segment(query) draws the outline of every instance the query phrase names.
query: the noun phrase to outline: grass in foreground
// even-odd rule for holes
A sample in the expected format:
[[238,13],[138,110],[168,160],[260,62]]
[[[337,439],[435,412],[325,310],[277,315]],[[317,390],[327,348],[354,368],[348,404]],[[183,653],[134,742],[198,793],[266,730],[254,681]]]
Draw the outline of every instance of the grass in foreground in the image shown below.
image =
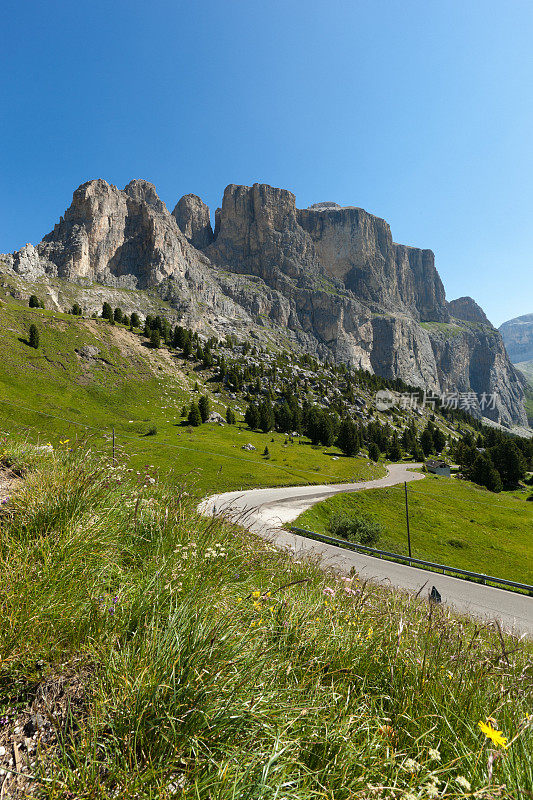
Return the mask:
[[[186,491],[169,490],[147,473],[137,477],[82,450],[38,456],[25,445],[4,455],[16,470],[31,462],[23,488],[2,508],[0,545],[2,625],[0,631],[0,741],[9,753],[12,741],[19,741],[23,769],[32,778],[20,778],[20,791],[38,790],[47,798],[265,798],[293,800],[444,797],[523,798],[533,791],[532,647],[502,635],[496,628],[459,619],[425,601],[323,572],[311,564],[297,562],[267,544],[220,520],[199,518]],[[27,766],[23,734],[15,732],[15,719],[21,727],[37,711],[46,716],[48,707],[55,710],[54,735],[48,745],[36,735]],[[477,724],[488,720],[508,738],[509,747],[494,746]]]
[[[525,501],[530,491],[495,494],[466,481],[428,475],[425,479],[408,485],[409,510],[412,552],[414,557],[533,585],[533,551],[532,504]],[[294,525],[321,533],[327,533],[330,521],[337,516],[356,516],[361,513],[370,514],[386,529],[374,547],[404,554],[408,553],[407,542],[404,485],[385,489],[377,489],[356,493],[338,495],[314,506],[299,516]]]

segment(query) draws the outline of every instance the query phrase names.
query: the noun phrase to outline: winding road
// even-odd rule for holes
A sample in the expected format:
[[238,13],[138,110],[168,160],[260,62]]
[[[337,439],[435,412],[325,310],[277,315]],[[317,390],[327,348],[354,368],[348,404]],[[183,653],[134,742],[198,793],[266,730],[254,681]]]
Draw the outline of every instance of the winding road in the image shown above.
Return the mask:
[[293,521],[304,511],[316,503],[336,494],[390,486],[423,479],[424,474],[410,471],[421,464],[392,464],[387,467],[388,474],[380,479],[353,483],[282,487],[231,492],[212,496],[203,500],[198,509],[204,515],[222,515],[279,546],[290,549],[296,557],[309,556],[318,557],[322,566],[348,572],[352,569],[365,578],[415,592],[429,592],[435,585],[443,601],[458,611],[487,621],[497,619],[508,631],[533,637],[533,598],[520,594],[474,583],[342,549],[297,535],[282,529],[284,525]]

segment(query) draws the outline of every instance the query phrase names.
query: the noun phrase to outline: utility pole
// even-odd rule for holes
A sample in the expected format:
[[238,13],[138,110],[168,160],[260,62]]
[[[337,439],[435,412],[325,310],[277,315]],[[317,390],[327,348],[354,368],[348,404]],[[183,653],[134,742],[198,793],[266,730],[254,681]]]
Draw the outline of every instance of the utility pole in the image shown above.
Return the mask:
[[112,431],[112,446],[113,460],[113,464],[115,464],[115,429],[113,426]]
[[406,521],[407,529],[408,549],[409,555],[410,560],[412,556],[411,549],[410,531],[409,520],[408,498],[407,489],[407,484],[408,483],[404,482],[405,498]]

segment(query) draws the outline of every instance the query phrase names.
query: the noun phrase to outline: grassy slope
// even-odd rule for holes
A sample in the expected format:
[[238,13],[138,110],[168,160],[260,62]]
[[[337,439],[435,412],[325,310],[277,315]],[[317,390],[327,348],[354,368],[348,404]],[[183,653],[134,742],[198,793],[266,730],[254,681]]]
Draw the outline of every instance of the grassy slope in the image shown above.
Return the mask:
[[[53,740],[32,754],[31,778],[21,788],[39,788],[47,798],[184,798],[192,800],[352,800],[474,797],[463,781],[469,781],[477,798],[525,798],[533,791],[533,726],[526,721],[532,707],[531,647],[485,627],[453,617],[448,610],[385,588],[338,580],[216,520],[197,518],[190,498],[112,467],[83,452],[41,456],[21,490],[1,511],[0,568],[10,579],[0,582],[0,715],[9,714],[0,729],[1,767],[6,768],[14,739],[19,743],[23,772],[27,769],[22,728],[33,712],[57,714],[58,730],[71,730],[60,748]],[[491,716],[512,744],[495,760],[492,780],[487,771],[490,744],[477,726]],[[27,448],[4,457],[16,465],[28,459]]]
[[[420,558],[522,582],[533,584],[533,550],[532,505],[524,500],[530,492],[493,494],[470,483],[450,478],[427,476],[425,480],[408,486],[411,539],[413,556]],[[376,546],[407,554],[404,486],[336,496],[314,506],[299,517],[295,525],[319,532],[327,532],[329,519],[338,514],[355,515],[360,512],[371,513],[387,530]]]
[[[27,309],[8,297],[0,306],[0,418],[5,429],[20,433],[26,428],[55,446],[62,440],[91,435],[95,447],[109,451],[111,428],[115,426],[117,445],[131,456],[133,466],[138,469],[148,464],[177,477],[196,469],[196,485],[199,491],[219,491],[260,485],[264,486],[326,482],[378,477],[384,470],[361,459],[332,458],[341,454],[334,448],[311,449],[310,445],[284,446],[285,435],[251,433],[243,427],[208,425],[195,429],[182,427],[180,414],[183,403],[189,403],[196,380],[204,391],[205,374],[195,372],[191,365],[184,368],[183,361],[163,350],[156,352],[144,346],[139,337],[120,327],[112,327],[101,320],[85,320],[56,312]],[[23,341],[32,322],[38,324],[42,343],[36,351]],[[80,358],[74,351],[85,344],[96,346],[105,362]],[[38,414],[36,410],[99,429],[88,433],[81,427]],[[150,423],[157,425],[157,436],[144,437]],[[256,446],[258,452],[243,452],[240,447],[249,442]],[[213,407],[224,413],[226,404],[213,402]],[[271,455],[268,461],[261,456],[267,444]]]

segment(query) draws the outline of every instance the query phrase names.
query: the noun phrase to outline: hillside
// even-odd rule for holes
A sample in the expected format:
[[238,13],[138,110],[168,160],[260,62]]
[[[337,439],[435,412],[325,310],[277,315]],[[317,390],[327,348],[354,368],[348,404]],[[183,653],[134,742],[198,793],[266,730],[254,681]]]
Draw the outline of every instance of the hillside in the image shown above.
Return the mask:
[[291,800],[347,800],[475,797],[520,800],[533,792],[531,646],[495,628],[462,619],[424,599],[332,573],[295,560],[223,521],[197,517],[192,498],[159,480],[150,469],[139,476],[83,448],[65,446],[51,454],[36,451],[30,443],[5,442],[1,462],[24,478],[1,511],[0,561],[8,579],[0,587],[3,617],[0,629],[0,765],[3,796],[60,798],[185,798],[191,800],[281,797]]
[[274,338],[292,351],[331,360],[438,393],[451,390],[495,396],[495,406],[486,412],[495,422],[525,424],[523,381],[510,363],[500,336],[471,297],[447,302],[432,251],[394,243],[388,223],[359,208],[321,202],[306,209],[298,209],[292,192],[262,184],[226,187],[213,231],[208,207],[194,194],[180,199],[171,215],[147,181],[133,179],[122,191],[103,180],[91,180],[75,190],[71,206],[42,242],[3,257],[5,275],[20,275],[31,281],[53,281],[58,277],[89,290],[80,305],[90,314],[95,283],[129,290],[148,289],[173,306],[181,323],[208,336],[234,332],[241,338],[252,336]]
[[[533,544],[531,530],[531,504],[526,501],[531,492],[527,488],[495,495],[472,483],[455,479],[427,475],[424,481],[408,487],[411,544],[413,557],[441,564],[448,564],[462,569],[531,584],[533,580]],[[294,524],[298,527],[331,535],[330,525],[338,518],[352,519],[367,515],[380,523],[381,531],[374,547],[403,555],[408,555],[405,514],[405,501],[403,485],[386,489],[373,489],[363,492],[336,496],[318,504],[303,513]]]
[[[111,453],[111,433],[114,426],[118,450],[128,453],[136,470],[150,464],[179,481],[193,469],[197,491],[246,487],[311,483],[376,477],[384,471],[366,459],[345,459],[336,448],[312,448],[308,439],[302,438],[302,445],[286,446],[287,435],[272,431],[268,436],[244,428],[239,407],[227,389],[208,384],[213,372],[200,370],[193,360],[185,362],[164,348],[153,350],[147,341],[122,326],[109,326],[105,320],[82,319],[68,314],[26,308],[7,295],[0,304],[0,342],[4,355],[0,367],[0,402],[3,428],[19,434],[27,430],[38,436],[41,442],[57,447],[61,441],[87,438],[100,451]],[[213,410],[225,415],[228,404],[233,405],[242,425],[221,425],[215,422],[196,428],[185,425],[182,410],[203,392],[208,392]],[[27,345],[27,333],[31,323],[39,325],[41,343],[37,351]],[[242,452],[244,444],[253,444],[256,450]],[[261,455],[267,443],[271,455],[266,459]]]

